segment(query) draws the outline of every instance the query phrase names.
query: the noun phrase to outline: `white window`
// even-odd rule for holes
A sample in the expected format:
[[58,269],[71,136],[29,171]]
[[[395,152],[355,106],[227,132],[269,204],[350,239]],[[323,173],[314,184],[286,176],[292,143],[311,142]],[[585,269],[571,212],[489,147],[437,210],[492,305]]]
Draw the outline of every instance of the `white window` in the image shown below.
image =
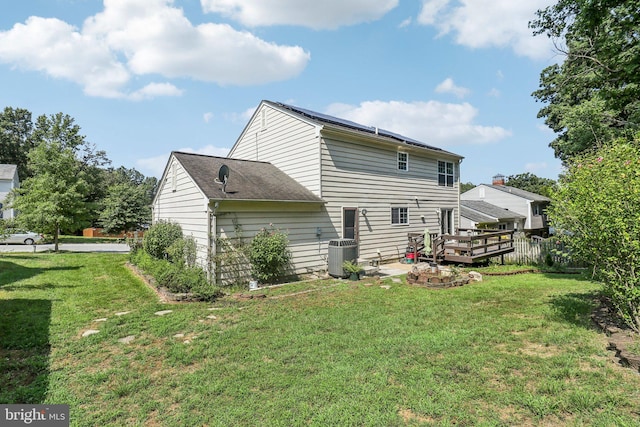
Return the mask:
[[391,221],[392,225],[409,225],[408,207],[392,207],[391,210]]
[[453,187],[454,179],[454,166],[452,162],[438,161],[438,186],[444,186]]
[[408,153],[400,152],[397,153],[397,158],[398,170],[403,171],[408,171]]

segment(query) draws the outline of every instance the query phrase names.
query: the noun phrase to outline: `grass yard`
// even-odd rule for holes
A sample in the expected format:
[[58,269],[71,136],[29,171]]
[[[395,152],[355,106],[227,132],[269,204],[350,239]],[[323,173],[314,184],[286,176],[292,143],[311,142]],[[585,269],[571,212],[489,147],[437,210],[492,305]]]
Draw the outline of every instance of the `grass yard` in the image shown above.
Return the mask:
[[[124,267],[126,256],[110,254],[23,254],[0,256],[0,403],[65,403],[71,406],[72,425],[278,426],[531,425],[637,425],[640,421],[640,375],[615,363],[604,336],[591,325],[589,317],[597,287],[576,275],[527,274],[487,278],[484,282],[451,289],[429,290],[387,280],[350,282],[331,280],[294,284],[265,291],[269,298],[244,300],[227,297],[214,303],[160,304],[154,293]],[[89,329],[100,330],[96,335],[81,337]],[[161,310],[174,310],[163,316],[153,314]],[[129,336],[130,343],[118,341]]]

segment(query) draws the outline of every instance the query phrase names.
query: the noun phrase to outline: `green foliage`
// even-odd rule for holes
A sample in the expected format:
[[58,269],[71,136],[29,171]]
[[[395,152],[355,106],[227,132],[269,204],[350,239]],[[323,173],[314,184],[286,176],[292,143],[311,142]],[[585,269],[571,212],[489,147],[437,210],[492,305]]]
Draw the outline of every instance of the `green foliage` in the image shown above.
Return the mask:
[[552,257],[551,253],[547,253],[545,256],[544,261],[546,266],[549,267],[553,267],[554,263],[553,257]]
[[249,279],[247,272],[247,266],[249,263],[249,246],[240,236],[233,239],[227,238],[218,238],[216,242],[217,251],[214,260],[219,277],[218,278],[221,285],[241,288],[247,286]]
[[204,270],[197,266],[174,263],[164,259],[159,259],[152,256],[142,249],[134,252],[130,253],[130,262],[136,265],[146,273],[153,277],[158,287],[163,287],[173,293],[190,293],[196,298],[203,300],[213,300],[221,295],[219,288],[209,283]]
[[564,161],[587,150],[605,145],[620,136],[629,137],[640,127],[640,19],[640,0],[614,0],[605,2],[586,0],[559,0],[556,4],[539,11],[536,19],[529,24],[536,34],[544,34],[553,39],[560,52],[566,56],[562,64],[549,66],[541,72],[540,89],[532,93],[536,99],[547,104],[539,112],[538,117],[545,117],[545,122],[558,136],[550,145],[555,151],[556,156]]
[[467,183],[461,183],[460,186],[460,193],[463,193],[476,187],[476,185],[470,182],[465,182]]
[[[128,169],[124,167],[104,169],[110,162],[104,151],[96,149],[95,145],[88,142],[73,118],[62,113],[39,116],[33,123],[31,111],[6,107],[0,114],[0,163],[17,164],[19,177],[22,183],[43,171],[41,164],[34,163],[29,154],[35,147],[44,144],[49,147],[54,146],[73,154],[78,164],[73,170],[84,183],[83,199],[85,205],[81,213],[83,225],[103,226],[111,231],[122,231],[135,228],[141,224],[150,222],[150,206],[157,184],[157,179],[153,177],[146,177],[134,169]],[[73,232],[78,229],[75,225],[68,228],[61,224],[62,232]]]
[[190,235],[176,240],[167,248],[166,252],[172,262],[182,266],[190,268],[195,266],[197,249],[195,241]]
[[291,254],[288,248],[289,241],[287,235],[281,231],[272,227],[268,229],[264,228],[258,232],[249,245],[249,260],[251,263],[251,269],[253,277],[263,283],[269,283],[277,280],[286,274],[286,270],[290,262]]
[[16,164],[18,171],[18,175],[21,181],[25,180],[32,175],[27,167],[28,159],[28,153],[35,145],[32,135],[33,131],[32,113],[25,109],[6,107],[0,114],[0,163],[5,164]]
[[29,152],[29,164],[35,174],[21,183],[21,187],[13,190],[9,196],[9,205],[20,212],[16,219],[19,227],[52,235],[57,247],[57,237],[60,229],[75,231],[84,227],[89,224],[89,207],[86,201],[89,189],[84,173],[72,149],[63,147],[59,142],[50,142],[44,141]]
[[548,197],[550,196],[556,183],[554,180],[546,178],[542,178],[530,173],[522,173],[524,174],[511,175],[506,178],[506,185]]
[[167,221],[159,221],[150,227],[144,235],[143,242],[143,247],[148,254],[158,259],[165,259],[168,255],[167,250],[175,241],[182,239],[182,230],[179,224]]
[[121,183],[112,185],[108,188],[106,197],[101,202],[102,209],[98,218],[100,224],[107,233],[115,233],[123,231],[130,231],[138,229],[143,225],[151,222],[151,212],[150,201],[147,195],[147,189],[142,186],[137,186],[130,183]]
[[346,260],[342,265],[343,270],[347,273],[351,274],[352,273],[359,273],[363,271],[363,268],[358,264],[354,262]]
[[594,152],[579,156],[569,162],[567,172],[562,178],[549,211],[549,217],[562,239],[566,241],[574,258],[592,267],[594,276],[603,283],[622,317],[631,327],[640,333],[640,136],[631,142],[617,141]]

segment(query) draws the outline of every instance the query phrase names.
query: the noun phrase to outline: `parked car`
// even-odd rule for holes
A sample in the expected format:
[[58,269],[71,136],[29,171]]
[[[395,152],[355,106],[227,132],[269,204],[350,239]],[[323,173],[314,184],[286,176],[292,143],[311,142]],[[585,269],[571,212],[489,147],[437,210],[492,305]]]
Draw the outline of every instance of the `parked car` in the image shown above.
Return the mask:
[[34,232],[24,231],[16,231],[14,230],[7,236],[3,239],[0,239],[0,243],[12,243],[19,244],[32,245],[39,241],[43,239],[42,235]]

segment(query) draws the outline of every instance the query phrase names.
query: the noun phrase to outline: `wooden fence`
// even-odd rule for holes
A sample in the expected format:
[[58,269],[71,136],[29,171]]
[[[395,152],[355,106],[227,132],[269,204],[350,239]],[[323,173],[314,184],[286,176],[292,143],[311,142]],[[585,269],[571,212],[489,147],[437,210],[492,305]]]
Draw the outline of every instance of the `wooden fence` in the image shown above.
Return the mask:
[[570,267],[577,267],[576,263],[573,261],[569,252],[563,243],[554,238],[544,239],[528,239],[523,237],[519,237],[514,239],[513,245],[516,251],[504,255],[505,263],[518,264],[525,264],[523,265],[544,263],[549,255],[554,264],[564,265]]

